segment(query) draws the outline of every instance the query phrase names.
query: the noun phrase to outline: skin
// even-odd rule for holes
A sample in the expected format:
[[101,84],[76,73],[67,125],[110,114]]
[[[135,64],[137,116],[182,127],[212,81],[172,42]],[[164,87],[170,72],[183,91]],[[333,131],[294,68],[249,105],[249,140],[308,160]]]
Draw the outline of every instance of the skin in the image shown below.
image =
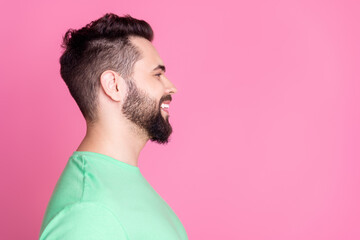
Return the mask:
[[[148,140],[152,140],[152,136],[162,129],[167,123],[170,127],[168,120],[169,114],[159,108],[161,103],[165,99],[169,99],[177,90],[171,81],[167,79],[163,70],[159,69],[152,71],[159,65],[164,65],[164,64],[157,51],[150,41],[144,38],[138,37],[130,37],[131,42],[139,49],[143,57],[135,63],[133,76],[131,80],[135,83],[136,90],[131,91],[139,94],[136,102],[132,97],[128,96],[129,85],[126,84],[126,80],[116,72],[111,70],[107,70],[103,72],[100,78],[101,86],[99,94],[99,107],[98,109],[99,119],[96,123],[92,124],[87,123],[87,129],[86,134],[76,151],[89,151],[104,154],[131,165],[138,166],[138,157]],[[167,134],[160,134],[162,139],[155,142],[163,143],[167,143]],[[149,128],[152,129],[153,134],[149,133]],[[152,125],[149,123],[152,118]],[[137,102],[141,103],[133,105]]]

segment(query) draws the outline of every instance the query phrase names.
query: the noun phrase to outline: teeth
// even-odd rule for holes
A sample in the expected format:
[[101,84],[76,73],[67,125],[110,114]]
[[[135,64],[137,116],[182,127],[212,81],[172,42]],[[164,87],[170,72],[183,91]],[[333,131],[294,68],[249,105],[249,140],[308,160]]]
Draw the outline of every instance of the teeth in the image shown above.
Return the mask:
[[161,106],[161,108],[169,108],[169,104],[166,104],[162,103]]

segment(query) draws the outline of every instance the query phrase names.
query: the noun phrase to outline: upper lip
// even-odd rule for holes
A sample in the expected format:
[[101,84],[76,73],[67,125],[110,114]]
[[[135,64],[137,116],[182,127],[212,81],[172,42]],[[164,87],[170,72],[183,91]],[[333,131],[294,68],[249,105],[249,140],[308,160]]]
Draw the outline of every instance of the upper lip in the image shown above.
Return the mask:
[[172,101],[168,100],[161,103],[167,104],[171,104],[169,103]]

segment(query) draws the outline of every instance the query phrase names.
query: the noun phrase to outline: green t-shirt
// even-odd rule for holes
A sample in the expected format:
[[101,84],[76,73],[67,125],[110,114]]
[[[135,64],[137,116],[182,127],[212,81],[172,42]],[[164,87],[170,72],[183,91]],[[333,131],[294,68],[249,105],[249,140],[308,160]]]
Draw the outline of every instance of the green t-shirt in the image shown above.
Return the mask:
[[103,154],[85,151],[75,151],[69,159],[55,187],[45,213],[40,232],[40,240],[64,239],[69,240],[74,239],[79,240],[84,239],[89,240],[94,239],[98,240],[102,239],[135,240],[188,240],[187,235],[182,223],[171,208],[153,188],[143,176],[138,167],[125,163]]

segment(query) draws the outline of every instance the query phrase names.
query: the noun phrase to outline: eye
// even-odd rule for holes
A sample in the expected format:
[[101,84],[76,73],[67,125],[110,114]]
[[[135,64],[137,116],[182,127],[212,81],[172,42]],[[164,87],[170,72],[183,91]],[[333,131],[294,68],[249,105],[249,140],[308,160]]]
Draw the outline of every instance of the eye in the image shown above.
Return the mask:
[[163,74],[161,73],[157,73],[159,74],[155,74],[155,76],[159,77]]

